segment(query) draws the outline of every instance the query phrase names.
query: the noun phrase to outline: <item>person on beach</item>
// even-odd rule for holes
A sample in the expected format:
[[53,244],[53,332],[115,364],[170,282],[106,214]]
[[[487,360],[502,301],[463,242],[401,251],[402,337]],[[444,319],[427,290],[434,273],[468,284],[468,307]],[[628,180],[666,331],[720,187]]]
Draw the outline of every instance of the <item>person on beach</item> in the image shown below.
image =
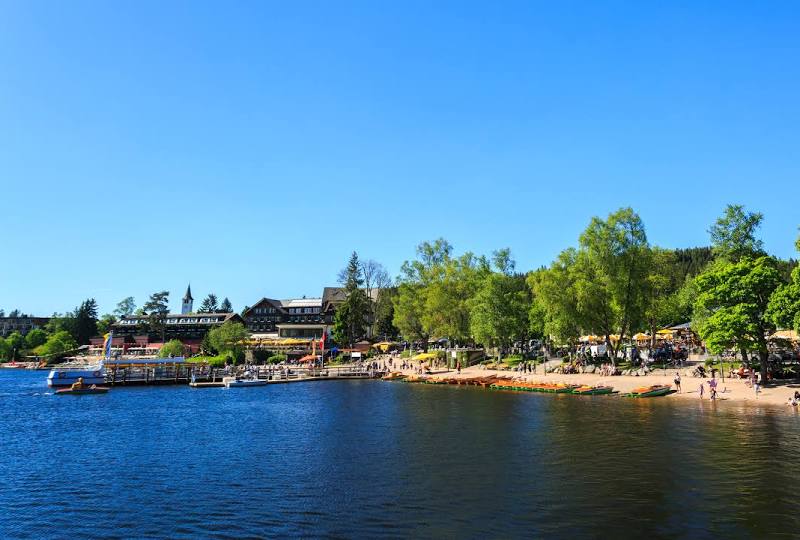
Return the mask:
[[704,395],[704,391],[705,385],[704,387],[704,382],[701,382],[699,389],[700,399],[703,399]]
[[715,400],[717,395],[717,383],[716,379],[712,379],[708,381],[708,383],[710,391],[710,398],[711,400]]
[[681,393],[681,378],[679,372],[675,373],[674,383],[678,392]]
[[461,364],[460,360],[457,360],[456,366],[457,370],[457,373],[460,374],[461,372]]

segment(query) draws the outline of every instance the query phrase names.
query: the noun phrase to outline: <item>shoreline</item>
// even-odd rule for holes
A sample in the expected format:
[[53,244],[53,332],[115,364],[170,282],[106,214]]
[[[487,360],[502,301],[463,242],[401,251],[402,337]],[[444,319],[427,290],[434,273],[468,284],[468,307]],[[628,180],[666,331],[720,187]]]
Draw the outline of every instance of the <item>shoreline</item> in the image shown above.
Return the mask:
[[[462,369],[460,375],[454,370],[443,370],[433,371],[425,378],[441,376],[455,379],[494,376],[502,377],[531,382],[561,383],[587,385],[607,385],[622,393],[627,393],[640,386],[661,385],[670,385],[674,388],[673,379],[676,371],[667,370],[666,374],[660,373],[653,373],[643,376],[617,375],[613,376],[602,376],[594,374],[557,374],[527,373],[523,375],[515,371],[491,370],[481,368],[477,366]],[[786,404],[795,391],[800,391],[800,381],[791,381],[781,384],[773,384],[762,388],[757,396],[752,388],[747,387],[744,380],[726,378],[724,382],[717,377],[718,387],[717,402],[727,402],[754,405],[780,406],[788,410],[800,410],[800,406],[794,408]],[[688,377],[681,375],[681,391],[663,397],[698,401],[711,402],[707,382],[711,378]],[[391,370],[409,375],[417,373],[413,369],[399,370]],[[705,394],[701,400],[699,393],[701,382],[705,387]]]

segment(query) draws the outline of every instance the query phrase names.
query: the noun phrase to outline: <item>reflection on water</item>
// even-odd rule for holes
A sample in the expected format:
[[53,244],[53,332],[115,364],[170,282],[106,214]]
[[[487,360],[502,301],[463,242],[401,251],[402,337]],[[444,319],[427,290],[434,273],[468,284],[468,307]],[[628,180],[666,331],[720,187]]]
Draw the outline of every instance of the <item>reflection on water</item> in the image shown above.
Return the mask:
[[796,500],[800,451],[800,417],[789,410],[666,399],[628,400],[613,396],[583,397],[488,391],[480,389],[366,381],[296,384],[246,389],[132,388],[114,390],[106,396],[51,396],[44,387],[43,372],[0,373],[2,453],[0,465],[0,537],[170,537],[282,535],[368,537],[390,536],[593,537],[619,536],[756,538],[780,534],[793,537],[800,528]]

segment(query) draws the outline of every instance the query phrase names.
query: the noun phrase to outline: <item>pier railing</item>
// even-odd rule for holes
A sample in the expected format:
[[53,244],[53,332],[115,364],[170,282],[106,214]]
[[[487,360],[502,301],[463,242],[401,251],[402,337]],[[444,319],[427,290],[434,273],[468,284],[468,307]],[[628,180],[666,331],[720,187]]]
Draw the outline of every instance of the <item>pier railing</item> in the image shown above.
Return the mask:
[[[122,385],[186,384],[193,382],[220,382],[225,377],[244,374],[244,368],[212,368],[191,364],[164,367],[152,367],[148,366],[116,368],[109,370],[106,375],[106,383],[113,386]],[[372,378],[382,375],[383,371],[355,365],[351,366],[336,366],[320,368],[311,368],[303,366],[276,366],[251,366],[247,369],[251,376],[261,380],[284,381],[304,379],[367,378]]]

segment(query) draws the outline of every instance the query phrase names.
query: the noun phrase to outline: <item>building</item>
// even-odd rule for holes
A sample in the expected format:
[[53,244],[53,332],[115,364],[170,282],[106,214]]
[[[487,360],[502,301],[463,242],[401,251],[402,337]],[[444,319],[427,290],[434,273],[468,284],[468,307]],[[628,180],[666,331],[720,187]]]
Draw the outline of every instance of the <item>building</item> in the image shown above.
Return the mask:
[[[279,300],[264,297],[245,311],[242,316],[249,331],[257,336],[268,338],[286,338],[319,339],[325,330],[330,336],[330,328],[333,324],[337,307],[346,300],[346,293],[344,288],[332,287],[324,287],[322,297]],[[371,293],[373,300],[377,297],[379,290],[375,288]]]
[[[164,341],[175,339],[181,340],[185,343],[200,342],[210,330],[229,321],[244,322],[238,314],[232,313],[183,313],[181,314],[168,314],[164,321]],[[148,315],[133,315],[120,318],[117,322],[112,325],[115,337],[125,338],[126,343],[137,342],[144,346],[149,343],[162,341],[161,328],[150,328]]]
[[181,315],[187,315],[192,313],[193,305],[193,298],[192,298],[190,285],[188,285],[187,290],[182,300],[182,304]]
[[13,317],[0,317],[0,337],[6,337],[15,332],[25,335],[32,330],[44,327],[50,321],[50,317],[35,317],[24,315]]
[[262,298],[253,306],[247,309],[243,314],[244,322],[252,334],[276,337],[319,339],[326,328],[332,323],[332,319],[328,320],[321,314],[322,304],[322,298],[306,298],[283,300],[278,300],[267,298]]

